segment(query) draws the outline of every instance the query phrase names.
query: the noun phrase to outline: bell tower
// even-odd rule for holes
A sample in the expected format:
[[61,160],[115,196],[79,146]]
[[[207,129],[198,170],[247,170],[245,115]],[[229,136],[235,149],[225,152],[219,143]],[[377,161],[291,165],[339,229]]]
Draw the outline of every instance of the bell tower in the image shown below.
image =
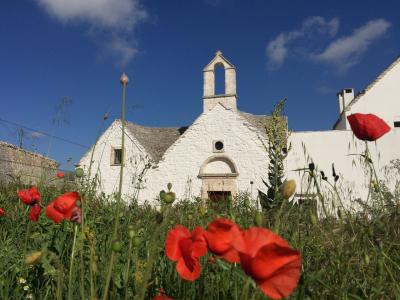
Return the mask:
[[[221,51],[218,50],[215,55],[215,56],[207,66],[203,70],[204,83],[203,88],[203,111],[206,112],[214,108],[218,103],[222,104],[225,108],[237,111],[236,79],[236,70],[233,64],[232,64],[223,56]],[[225,74],[225,85],[224,94],[215,95],[215,69],[219,67],[223,67]]]

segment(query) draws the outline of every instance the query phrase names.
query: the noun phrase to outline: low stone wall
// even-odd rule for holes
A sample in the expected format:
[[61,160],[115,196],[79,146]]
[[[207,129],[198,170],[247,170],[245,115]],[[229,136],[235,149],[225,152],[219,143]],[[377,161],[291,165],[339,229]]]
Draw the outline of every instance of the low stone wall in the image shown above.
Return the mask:
[[27,151],[16,146],[4,142],[0,142],[0,184],[3,184],[11,182],[17,182],[25,184],[35,184],[42,180],[42,181],[46,182],[50,179],[55,177],[57,171],[58,165],[56,161],[35,153]]

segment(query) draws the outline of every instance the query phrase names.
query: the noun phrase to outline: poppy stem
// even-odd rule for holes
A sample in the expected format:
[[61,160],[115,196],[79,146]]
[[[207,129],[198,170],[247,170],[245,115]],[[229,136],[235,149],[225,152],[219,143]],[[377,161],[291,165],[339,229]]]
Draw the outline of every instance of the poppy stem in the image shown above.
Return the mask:
[[132,250],[133,238],[130,238],[129,243],[128,255],[128,259],[127,266],[125,272],[125,276],[124,280],[125,286],[125,300],[129,299],[128,298],[128,288],[129,278],[130,270],[130,266],[132,255]]
[[323,210],[326,218],[328,217],[328,213],[326,208],[325,205],[324,197],[323,196],[315,174],[314,173],[312,177],[314,181],[314,184],[317,190],[318,196],[320,198]]
[[[122,126],[121,148],[122,158],[121,160],[119,182],[119,185],[116,203],[115,221],[111,241],[116,240],[119,226],[120,213],[121,207],[122,188],[123,180],[123,170],[126,158],[125,157],[126,153],[125,152],[125,109],[126,87],[128,82],[121,80],[122,88],[122,96],[121,119]],[[109,266],[102,298],[104,300],[106,300],[108,295],[109,289],[112,273],[115,255],[112,250]],[[124,73],[123,76],[127,76]]]
[[83,238],[85,233],[84,231],[85,213],[85,201],[82,196],[81,199],[80,204],[81,212],[81,225],[80,223],[81,229],[81,237],[82,237],[80,245],[80,271],[80,285],[81,299],[85,299],[84,280],[85,271],[84,264],[84,241],[85,239]]
[[30,233],[31,226],[31,222],[29,221],[28,220],[27,227],[25,241],[24,249],[24,253],[26,253],[27,249],[28,241]]
[[74,299],[73,298],[72,296],[73,292],[72,282],[73,276],[73,269],[74,265],[75,251],[77,236],[77,225],[74,225],[74,236],[72,249],[71,253],[70,266],[69,271],[68,290],[68,295],[67,299],[70,300]]
[[281,226],[281,220],[282,212],[287,200],[282,197],[280,195],[278,196],[282,198],[282,201],[278,212],[276,216],[274,230],[276,234],[279,234],[280,224]]
[[370,155],[370,152],[368,147],[368,143],[369,142],[365,141],[365,147],[366,145],[365,154],[366,160],[370,167],[372,173],[375,178],[376,183],[378,187],[378,193],[381,201],[382,209],[384,206],[384,198],[381,189],[380,182],[378,178],[376,170]]
[[90,299],[93,299],[98,298],[95,295],[94,275],[94,246],[92,241],[90,241],[90,270],[89,268],[90,275],[89,273],[90,279]]
[[163,214],[163,219],[161,223],[162,224],[157,224],[157,226],[151,238],[151,241],[148,254],[148,262],[143,278],[143,283],[141,287],[137,296],[137,297],[134,298],[140,300],[146,299],[145,298],[148,282],[150,278],[153,267],[154,262],[157,254],[157,248],[160,234],[167,223],[167,221],[169,213],[169,206],[167,206]]

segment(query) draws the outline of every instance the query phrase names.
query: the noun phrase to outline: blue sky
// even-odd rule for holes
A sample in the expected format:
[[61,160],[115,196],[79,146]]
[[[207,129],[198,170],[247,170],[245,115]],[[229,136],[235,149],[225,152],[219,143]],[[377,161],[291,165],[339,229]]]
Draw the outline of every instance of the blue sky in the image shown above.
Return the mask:
[[[19,124],[87,146],[93,144],[104,114],[110,109],[110,117],[103,126],[107,127],[120,113],[120,89],[119,78],[122,71],[126,71],[130,78],[127,94],[127,119],[142,125],[157,126],[179,126],[191,124],[202,111],[202,69],[213,57],[217,49],[221,49],[224,54],[237,68],[238,105],[240,110],[256,114],[268,114],[279,99],[288,97],[286,112],[291,130],[321,130],[330,129],[338,116],[337,91],[346,87],[354,87],[357,91],[361,90],[400,55],[400,5],[398,1],[344,1],[190,0],[150,1],[128,0],[68,0],[1,0],[0,5],[0,139],[18,144],[18,127],[4,120]],[[36,132],[24,130],[23,147],[47,154],[61,163],[61,168],[71,169],[85,151],[84,147],[54,139]],[[57,109],[63,98],[66,104],[63,110]]]

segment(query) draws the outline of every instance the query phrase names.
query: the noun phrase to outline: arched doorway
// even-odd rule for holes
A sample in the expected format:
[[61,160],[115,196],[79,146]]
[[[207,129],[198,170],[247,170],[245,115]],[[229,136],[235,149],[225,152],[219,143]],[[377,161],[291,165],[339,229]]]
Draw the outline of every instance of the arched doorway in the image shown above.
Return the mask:
[[237,184],[237,178],[239,174],[235,163],[227,156],[223,154],[218,154],[210,157],[201,165],[198,177],[202,179],[201,197],[204,199],[219,200],[225,199],[236,195],[238,191]]

